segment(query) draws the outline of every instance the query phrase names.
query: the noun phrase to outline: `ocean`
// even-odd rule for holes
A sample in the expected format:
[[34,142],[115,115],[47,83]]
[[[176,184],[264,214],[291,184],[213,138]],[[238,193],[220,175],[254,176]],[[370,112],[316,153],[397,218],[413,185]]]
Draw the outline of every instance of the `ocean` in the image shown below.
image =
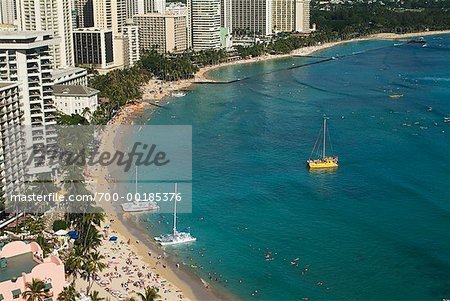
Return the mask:
[[[367,41],[346,44],[323,51],[312,58],[289,58],[220,68],[211,73],[212,77],[222,80],[244,79],[230,84],[198,85],[181,98],[172,98],[167,106],[154,112],[147,123],[153,125],[193,125],[193,214],[180,214],[178,220],[180,227],[189,226],[197,241],[193,244],[167,248],[167,252],[212,285],[241,300],[441,300],[450,296],[450,124],[444,123],[444,117],[450,116],[450,36],[427,36],[427,47],[417,44],[398,45],[391,41]],[[339,170],[332,172],[309,172],[305,165],[321,127],[324,113],[328,118],[330,135],[329,148],[340,160]],[[171,231],[170,214],[154,214],[146,219],[153,235]],[[335,59],[311,65],[331,56]],[[388,96],[394,94],[403,95],[397,99]]]

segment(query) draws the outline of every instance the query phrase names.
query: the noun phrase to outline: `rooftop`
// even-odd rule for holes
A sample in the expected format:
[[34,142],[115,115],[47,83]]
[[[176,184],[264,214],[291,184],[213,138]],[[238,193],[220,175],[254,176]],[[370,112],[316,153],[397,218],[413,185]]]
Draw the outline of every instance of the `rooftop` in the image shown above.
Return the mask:
[[71,75],[77,73],[87,73],[86,69],[77,67],[69,67],[65,68],[54,69],[51,71],[53,79],[54,78],[57,78],[62,77],[67,75]]
[[95,27],[88,27],[84,28],[79,28],[73,29],[73,31],[74,33],[79,32],[112,32],[112,29],[99,28]]
[[2,263],[0,263],[0,282],[11,280],[15,277],[21,277],[23,273],[29,274],[33,268],[39,264],[33,260],[32,252],[28,252],[26,253],[6,258],[6,267],[2,267]]
[[54,85],[53,88],[53,94],[57,96],[92,96],[98,94],[99,92],[98,90],[88,87],[80,85]]

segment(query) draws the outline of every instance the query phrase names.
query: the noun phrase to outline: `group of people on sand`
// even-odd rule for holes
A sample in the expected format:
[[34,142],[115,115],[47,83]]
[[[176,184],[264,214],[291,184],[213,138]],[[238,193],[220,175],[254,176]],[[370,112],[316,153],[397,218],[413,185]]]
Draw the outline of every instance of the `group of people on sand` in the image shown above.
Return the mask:
[[109,283],[106,287],[108,292],[116,297],[120,300],[139,292],[143,292],[146,288],[151,287],[155,289],[161,297],[162,300],[174,300],[175,297],[178,300],[184,299],[184,296],[170,283],[159,276],[155,270],[156,266],[152,267],[146,264],[138,257],[136,253],[132,251],[129,244],[122,241],[111,242],[107,240],[107,234],[104,238],[106,269],[98,276],[97,283],[102,284]]

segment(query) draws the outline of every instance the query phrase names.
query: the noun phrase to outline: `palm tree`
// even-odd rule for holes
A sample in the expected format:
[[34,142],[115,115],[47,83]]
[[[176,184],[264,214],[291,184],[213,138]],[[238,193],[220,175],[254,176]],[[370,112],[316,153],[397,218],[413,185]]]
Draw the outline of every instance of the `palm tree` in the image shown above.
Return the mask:
[[153,301],[159,298],[160,298],[160,296],[154,288],[153,288],[150,287],[145,290],[144,294],[140,293],[138,293],[138,295],[141,300],[142,301]]
[[106,299],[99,296],[99,292],[97,291],[93,291],[90,295],[90,297],[91,301],[101,301]]
[[45,283],[41,280],[33,278],[31,282],[27,282],[25,285],[26,290],[22,293],[22,298],[28,301],[43,301],[44,299],[47,295],[44,291],[45,285]]
[[73,285],[69,285],[71,286],[64,287],[63,291],[58,295],[57,300],[60,301],[72,301],[77,299],[80,295],[75,289]]
[[43,252],[44,257],[48,254],[50,254],[52,250],[52,246],[48,242],[43,235],[38,235],[35,240],[40,246]]
[[88,281],[88,286],[86,291],[88,295],[92,287],[94,282],[95,274],[102,271],[106,266],[107,265],[103,262],[104,258],[105,257],[98,252],[96,252],[94,253],[87,254],[87,260],[82,267],[82,278],[87,281]]
[[65,263],[65,269],[66,273],[68,276],[72,276],[72,284],[74,285],[75,281],[86,261],[86,260],[83,249],[79,246],[75,246],[73,250],[67,255]]

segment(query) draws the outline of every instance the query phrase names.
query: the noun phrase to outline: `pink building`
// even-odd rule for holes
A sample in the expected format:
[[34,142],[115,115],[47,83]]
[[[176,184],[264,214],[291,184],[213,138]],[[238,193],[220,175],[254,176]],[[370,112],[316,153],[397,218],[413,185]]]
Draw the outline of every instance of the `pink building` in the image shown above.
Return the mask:
[[44,259],[41,247],[35,242],[25,243],[21,241],[15,241],[4,246],[0,251],[0,301],[23,301],[22,294],[26,289],[25,284],[32,281],[33,278],[41,280],[46,283],[45,290],[48,294],[48,298],[44,301],[56,301],[58,295],[63,289],[65,282],[65,274],[63,262],[56,256],[50,256]]

